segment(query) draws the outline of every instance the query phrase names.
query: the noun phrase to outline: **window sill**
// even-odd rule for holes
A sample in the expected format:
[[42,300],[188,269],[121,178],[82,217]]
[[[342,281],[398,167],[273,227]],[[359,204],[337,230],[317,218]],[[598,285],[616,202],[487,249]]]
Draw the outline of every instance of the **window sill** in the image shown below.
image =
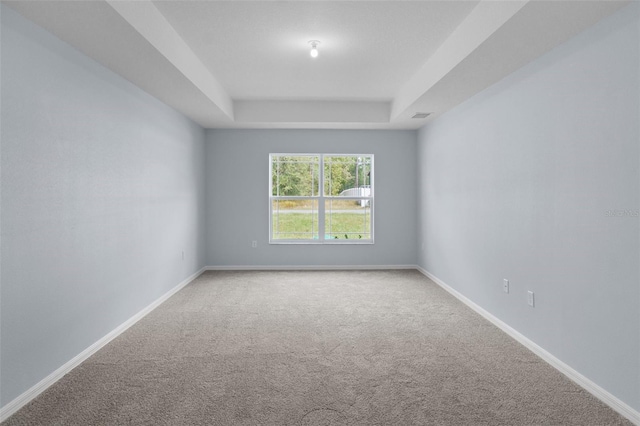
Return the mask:
[[324,241],[316,240],[274,240],[269,242],[270,245],[373,245],[375,241],[371,240],[354,240],[350,241],[344,240],[322,240]]

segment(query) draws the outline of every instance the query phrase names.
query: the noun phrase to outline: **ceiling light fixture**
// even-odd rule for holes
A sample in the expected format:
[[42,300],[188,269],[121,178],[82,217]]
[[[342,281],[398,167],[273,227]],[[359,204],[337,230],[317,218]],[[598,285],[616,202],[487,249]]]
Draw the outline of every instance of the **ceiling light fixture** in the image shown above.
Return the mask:
[[318,49],[317,47],[319,43],[320,45],[320,41],[316,40],[312,40],[308,42],[311,46],[310,56],[315,59],[318,55]]

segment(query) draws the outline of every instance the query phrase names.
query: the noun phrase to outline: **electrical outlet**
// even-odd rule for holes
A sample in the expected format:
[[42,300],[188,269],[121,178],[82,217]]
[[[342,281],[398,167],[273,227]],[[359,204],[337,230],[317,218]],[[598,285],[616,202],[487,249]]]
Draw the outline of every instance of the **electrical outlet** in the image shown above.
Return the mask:
[[529,306],[533,307],[535,306],[534,297],[534,292],[530,291],[528,291],[527,294],[527,303]]
[[257,248],[257,240],[252,240],[251,245],[252,248]]
[[508,279],[504,279],[503,282],[503,292],[505,293],[509,293],[509,281]]

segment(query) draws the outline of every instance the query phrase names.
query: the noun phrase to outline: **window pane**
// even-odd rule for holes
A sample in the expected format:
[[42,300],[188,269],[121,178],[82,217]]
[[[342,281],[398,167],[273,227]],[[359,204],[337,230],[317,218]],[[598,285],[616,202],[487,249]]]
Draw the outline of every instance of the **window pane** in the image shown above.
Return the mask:
[[334,199],[325,201],[325,238],[330,239],[371,240],[371,201],[367,199],[349,200],[338,200]]
[[370,196],[371,170],[372,159],[371,156],[324,156],[324,196]]
[[272,237],[274,240],[281,239],[318,239],[318,200],[272,200],[272,227],[273,233]]
[[319,196],[319,156],[288,155],[286,156],[271,156],[272,166],[272,188],[271,192],[273,196]]

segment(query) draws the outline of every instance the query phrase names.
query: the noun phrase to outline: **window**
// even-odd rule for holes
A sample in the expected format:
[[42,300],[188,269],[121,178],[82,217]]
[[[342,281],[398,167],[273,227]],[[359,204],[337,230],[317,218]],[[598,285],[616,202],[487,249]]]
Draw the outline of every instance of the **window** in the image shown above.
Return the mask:
[[362,155],[278,154],[270,154],[270,243],[360,244],[364,243],[373,244],[373,208],[374,204],[373,173],[374,162],[371,154]]

